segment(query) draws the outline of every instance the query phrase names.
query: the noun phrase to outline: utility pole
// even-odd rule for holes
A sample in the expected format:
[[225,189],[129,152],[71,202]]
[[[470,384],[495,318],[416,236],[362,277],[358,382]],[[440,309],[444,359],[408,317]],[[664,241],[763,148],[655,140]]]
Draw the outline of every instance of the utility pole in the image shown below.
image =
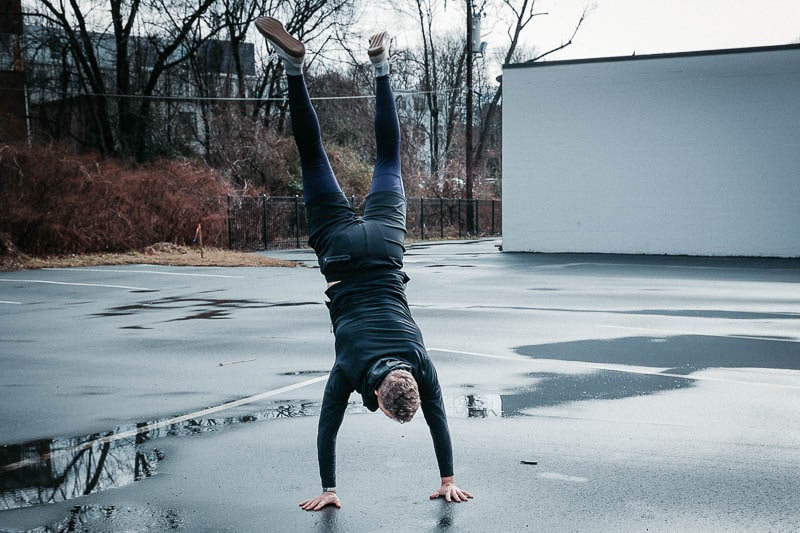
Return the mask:
[[473,160],[472,149],[473,91],[473,81],[472,77],[473,61],[473,11],[472,0],[466,0],[466,44],[467,48],[466,59],[467,63],[466,68],[466,113],[465,146],[465,192],[467,212],[466,213],[466,230],[468,234],[473,233],[474,228],[473,205],[473,171],[472,164]]
[[465,151],[465,194],[467,207],[466,226],[467,234],[474,234],[476,226],[474,218],[477,212],[476,204],[473,200],[473,163],[474,159],[473,148],[473,63],[475,54],[484,54],[486,43],[480,40],[480,28],[482,15],[473,12],[472,0],[466,0],[466,8],[467,12],[466,21],[467,26],[466,39],[466,98],[465,104],[466,108]]

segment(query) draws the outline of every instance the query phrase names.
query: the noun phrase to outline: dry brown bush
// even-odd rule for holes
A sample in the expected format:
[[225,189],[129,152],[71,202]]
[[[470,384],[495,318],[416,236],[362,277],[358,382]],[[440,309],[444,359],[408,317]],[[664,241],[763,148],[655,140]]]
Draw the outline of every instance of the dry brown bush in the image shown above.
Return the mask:
[[207,246],[227,246],[225,196],[232,191],[228,182],[220,177],[219,173],[196,161],[182,160],[167,160],[141,165],[110,159],[103,159],[93,154],[76,154],[64,146],[58,145],[28,147],[16,145],[0,145],[0,231],[7,232],[20,251],[36,255],[122,251],[140,249],[157,242],[190,243],[198,223],[202,224],[204,241]]

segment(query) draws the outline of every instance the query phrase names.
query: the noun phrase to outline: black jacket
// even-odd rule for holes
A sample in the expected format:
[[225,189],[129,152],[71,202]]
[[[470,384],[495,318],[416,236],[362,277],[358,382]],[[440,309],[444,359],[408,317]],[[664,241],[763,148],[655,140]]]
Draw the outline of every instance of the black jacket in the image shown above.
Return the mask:
[[405,296],[405,283],[410,279],[403,271],[393,269],[372,271],[360,276],[352,276],[328,289],[326,293],[330,299],[328,305],[335,335],[336,359],[325,388],[317,442],[322,487],[335,486],[335,448],[336,438],[351,392],[356,391],[362,395],[364,405],[372,412],[378,409],[375,391],[385,376],[392,370],[402,368],[411,372],[419,386],[422,412],[430,429],[441,477],[453,475],[452,447],[440,388],[435,368],[425,349],[421,332],[411,316]]

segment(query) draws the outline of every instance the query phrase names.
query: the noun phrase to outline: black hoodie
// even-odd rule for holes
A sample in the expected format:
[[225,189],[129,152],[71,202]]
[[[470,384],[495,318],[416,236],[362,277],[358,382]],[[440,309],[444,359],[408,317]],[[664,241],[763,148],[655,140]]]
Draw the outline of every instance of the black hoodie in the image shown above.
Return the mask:
[[425,349],[421,332],[411,316],[405,294],[405,284],[410,278],[400,270],[374,270],[362,275],[352,276],[331,287],[325,292],[330,299],[328,305],[335,335],[336,359],[325,389],[319,423],[317,442],[322,487],[335,487],[335,448],[336,438],[351,392],[356,391],[362,395],[364,405],[371,411],[379,409],[375,392],[385,376],[392,370],[405,369],[413,375],[419,387],[422,411],[431,433],[441,477],[453,476],[452,447],[440,388],[435,368]]

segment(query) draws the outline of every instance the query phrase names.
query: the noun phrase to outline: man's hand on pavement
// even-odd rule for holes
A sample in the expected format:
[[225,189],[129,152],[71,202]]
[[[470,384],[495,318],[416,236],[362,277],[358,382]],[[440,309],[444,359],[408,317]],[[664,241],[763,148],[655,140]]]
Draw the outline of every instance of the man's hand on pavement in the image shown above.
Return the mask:
[[454,483],[454,477],[448,477],[446,478],[442,478],[442,483],[440,488],[430,496],[430,499],[435,499],[439,497],[444,497],[447,502],[453,501],[458,502],[473,498],[472,494],[457,487]]
[[315,498],[305,500],[298,505],[306,511],[318,511],[330,505],[334,506],[337,508],[341,508],[341,503],[336,493],[331,491],[325,492]]

